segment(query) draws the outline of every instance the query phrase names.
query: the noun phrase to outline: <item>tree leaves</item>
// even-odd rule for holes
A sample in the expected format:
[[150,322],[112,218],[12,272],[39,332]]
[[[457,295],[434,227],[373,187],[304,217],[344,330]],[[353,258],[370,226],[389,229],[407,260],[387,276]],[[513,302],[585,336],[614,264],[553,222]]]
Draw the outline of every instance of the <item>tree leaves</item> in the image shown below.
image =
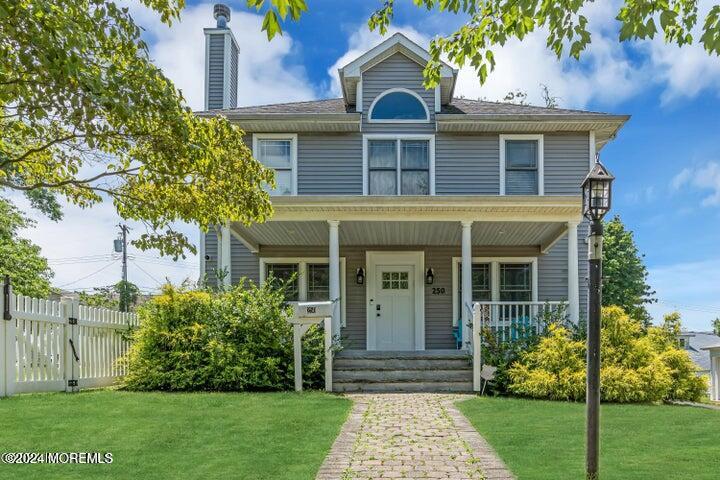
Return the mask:
[[0,199],[0,279],[9,274],[14,290],[18,293],[30,296],[45,297],[50,293],[50,280],[53,275],[46,259],[41,256],[40,247],[19,236],[20,230],[33,227],[34,222],[7,200]]
[[615,216],[611,221],[605,223],[605,232],[603,252],[603,294],[602,301],[604,306],[616,305],[621,307],[632,317],[647,324],[652,320],[644,305],[655,302],[654,294],[647,282],[648,274],[643,258],[636,245],[633,236],[633,232],[626,229],[619,216]]
[[[13,0],[0,6],[0,122],[0,188],[27,192],[33,205],[54,218],[59,218],[58,195],[84,208],[110,199],[121,217],[144,222],[148,231],[133,243],[142,248],[158,248],[162,254],[177,256],[195,248],[185,236],[171,227],[175,221],[195,223],[202,229],[229,221],[245,222],[262,221],[272,212],[268,197],[261,185],[273,182],[273,173],[256,161],[242,139],[244,133],[224,117],[202,118],[191,112],[170,80],[150,61],[145,43],[140,40],[140,31],[126,9],[104,0]],[[145,2],[169,23],[183,7],[182,0],[149,0]]]
[[[560,60],[565,55],[578,61],[591,41],[591,35],[588,29],[588,20],[581,13],[590,0],[414,0],[415,5],[430,10],[446,11],[467,16],[468,20],[454,32],[446,36],[433,39],[430,45],[430,58],[424,71],[426,89],[437,85],[440,77],[441,60],[444,56],[461,67],[468,63],[477,71],[480,83],[484,83],[495,66],[492,50],[512,39],[522,40],[530,33],[543,28],[546,32],[546,45]],[[615,18],[620,22],[619,41],[653,38],[662,30],[666,42],[682,46],[693,42],[691,31],[697,22],[697,0],[626,0]],[[705,19],[701,41],[708,54],[720,55],[720,5],[715,5]],[[394,0],[385,0],[380,8],[371,15],[368,24],[371,31],[376,30],[385,35],[393,17]]]
[[277,34],[283,35],[282,22],[286,21],[288,13],[293,21],[298,21],[303,13],[308,10],[305,0],[247,0],[248,7],[253,8],[257,11],[261,11],[264,7],[266,9],[261,30],[266,32],[268,40],[272,40]]

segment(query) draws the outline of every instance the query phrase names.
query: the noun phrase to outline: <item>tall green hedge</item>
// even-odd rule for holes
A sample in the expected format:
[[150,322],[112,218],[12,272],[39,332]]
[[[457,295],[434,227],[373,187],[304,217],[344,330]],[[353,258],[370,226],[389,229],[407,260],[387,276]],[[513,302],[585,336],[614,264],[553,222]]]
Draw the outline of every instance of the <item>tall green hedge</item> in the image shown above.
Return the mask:
[[[601,396],[604,401],[619,402],[653,402],[665,400],[700,400],[707,392],[707,379],[696,376],[697,369],[685,351],[679,349],[674,333],[659,327],[643,328],[640,322],[630,318],[620,307],[605,307],[602,312],[601,351]],[[510,379],[509,391],[517,395],[560,400],[582,400],[585,396],[585,342],[572,336],[565,326],[552,325],[546,336],[542,337],[536,345],[521,354],[508,372]]]
[[[281,290],[273,289],[268,281],[263,287],[244,281],[236,287],[226,291],[192,290],[167,286],[160,295],[139,308],[140,326],[132,335],[131,347],[125,359],[129,371],[124,380],[124,387],[133,390],[194,391],[235,391],[288,390],[293,387],[293,344],[292,327],[286,320],[289,310]],[[305,335],[303,343],[303,371],[304,385],[308,388],[321,388],[324,380],[324,357],[323,332],[320,327],[312,327]]]

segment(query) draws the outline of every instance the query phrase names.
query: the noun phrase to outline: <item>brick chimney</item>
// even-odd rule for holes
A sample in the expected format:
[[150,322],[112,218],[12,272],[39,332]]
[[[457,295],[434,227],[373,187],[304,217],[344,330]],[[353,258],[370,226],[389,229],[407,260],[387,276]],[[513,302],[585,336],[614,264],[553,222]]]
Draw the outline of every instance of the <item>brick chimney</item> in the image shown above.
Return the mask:
[[216,27],[204,29],[206,45],[205,72],[205,110],[235,108],[237,104],[238,74],[238,65],[239,47],[231,31],[227,26],[230,20],[231,14],[230,8],[223,4],[215,4],[213,11],[213,15],[216,20]]

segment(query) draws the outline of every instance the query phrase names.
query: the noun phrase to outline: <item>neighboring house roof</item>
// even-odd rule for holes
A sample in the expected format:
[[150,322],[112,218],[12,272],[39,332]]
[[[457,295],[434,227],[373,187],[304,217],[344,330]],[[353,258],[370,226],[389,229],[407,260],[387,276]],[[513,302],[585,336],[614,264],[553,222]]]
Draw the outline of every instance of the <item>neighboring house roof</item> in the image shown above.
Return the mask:
[[687,339],[688,343],[686,347],[686,350],[695,364],[703,371],[710,371],[711,367],[710,360],[710,354],[705,348],[716,346],[720,344],[720,337],[710,332],[688,331],[683,331],[680,336]]

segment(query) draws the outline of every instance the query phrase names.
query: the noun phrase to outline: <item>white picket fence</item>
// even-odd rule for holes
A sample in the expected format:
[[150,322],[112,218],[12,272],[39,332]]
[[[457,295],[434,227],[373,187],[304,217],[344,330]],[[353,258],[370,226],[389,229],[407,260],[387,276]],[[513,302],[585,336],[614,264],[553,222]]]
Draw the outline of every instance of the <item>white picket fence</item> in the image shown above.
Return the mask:
[[3,314],[0,325],[0,396],[9,396],[16,393],[29,392],[74,391],[83,388],[113,385],[125,372],[124,367],[117,360],[127,352],[128,342],[122,332],[138,324],[137,315],[108,309],[83,306],[75,299],[67,298],[57,301],[28,297],[14,294],[7,286],[0,297],[0,310]]

